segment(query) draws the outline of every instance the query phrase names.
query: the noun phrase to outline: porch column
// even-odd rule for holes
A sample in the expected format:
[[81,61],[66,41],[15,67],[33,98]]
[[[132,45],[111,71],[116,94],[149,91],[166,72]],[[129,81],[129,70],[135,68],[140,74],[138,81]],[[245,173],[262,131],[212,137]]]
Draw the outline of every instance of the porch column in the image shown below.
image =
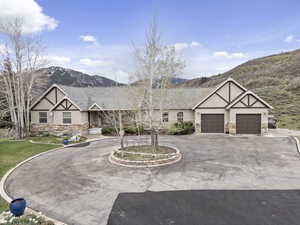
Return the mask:
[[88,127],[90,128],[91,127],[90,124],[90,111],[88,111]]

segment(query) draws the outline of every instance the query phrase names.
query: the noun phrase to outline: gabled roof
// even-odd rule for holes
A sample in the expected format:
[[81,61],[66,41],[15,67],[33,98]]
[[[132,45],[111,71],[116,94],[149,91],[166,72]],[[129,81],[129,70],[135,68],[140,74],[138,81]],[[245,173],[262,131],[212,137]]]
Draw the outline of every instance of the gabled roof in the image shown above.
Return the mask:
[[[65,94],[65,97],[55,104],[50,110],[55,109],[62,101],[66,99],[69,101],[81,111],[86,111],[91,110],[95,105],[101,110],[131,110],[137,108],[136,104],[140,102],[144,96],[145,92],[143,89],[137,97],[139,87],[130,87],[125,86],[121,87],[73,87],[53,84],[38,100],[36,100],[32,106],[33,107],[46,95],[50,92],[52,88],[56,87]],[[229,109],[247,94],[251,94],[267,107],[273,109],[270,105],[255,94],[253,92],[249,91],[237,82],[231,78],[229,78],[215,88],[172,88],[163,90],[161,89],[153,89],[153,100],[155,109],[159,109],[162,103],[165,109],[195,109],[220,89],[228,82],[232,82],[245,92],[236,100],[225,108]],[[164,102],[161,101],[161,93],[166,97]]]
[[247,91],[243,94],[229,105],[225,108],[228,109],[232,108],[235,105],[242,99],[246,96],[250,94],[251,95],[261,102],[262,104],[266,106],[266,108],[268,108],[272,109],[274,108],[261,98],[251,91]]
[[30,110],[31,109],[37,105],[52,89],[56,87],[57,88],[66,95],[66,92],[65,94],[64,90],[61,89],[60,86],[56,85],[58,84],[54,84],[50,86],[38,99],[34,101],[32,105],[30,106]]
[[76,107],[81,111],[82,111],[80,107],[73,101],[68,97],[66,96],[64,97],[60,100],[51,108],[50,109],[49,111],[52,111],[61,104],[64,100],[68,100],[69,101]]
[[248,90],[236,81],[233,79],[229,77],[228,79],[227,79],[215,88],[213,88],[213,91],[203,99],[199,101],[196,105],[194,105],[192,109],[194,110],[200,105],[213,95],[215,93],[222,88],[225,84],[229,82],[233,82],[235,84],[240,88],[245,91],[246,91]]
[[[92,105],[96,104],[103,110],[129,110],[134,109],[138,99],[133,98],[143,98],[143,92],[137,97],[136,94],[139,90],[135,87],[90,87],[85,88],[79,87],[63,86],[59,86],[73,102],[75,102],[82,111],[88,111]],[[163,94],[166,95],[166,100],[163,104],[165,109],[190,109],[200,100],[206,97],[213,89],[211,88],[173,88],[169,89],[165,89]],[[159,109],[161,96],[161,89],[153,89],[154,94],[153,99],[155,109]]]
[[94,107],[96,107],[100,110],[101,110],[103,109],[99,106],[97,105],[99,104],[95,103],[91,105],[88,110],[93,110]]

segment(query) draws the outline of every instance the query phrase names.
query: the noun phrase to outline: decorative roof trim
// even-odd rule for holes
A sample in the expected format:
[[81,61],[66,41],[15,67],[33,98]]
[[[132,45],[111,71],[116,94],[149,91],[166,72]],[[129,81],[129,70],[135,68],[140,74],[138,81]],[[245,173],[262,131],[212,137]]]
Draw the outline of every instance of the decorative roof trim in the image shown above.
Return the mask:
[[61,88],[56,84],[54,84],[50,86],[37,100],[30,106],[30,110],[38,104],[46,95],[50,93],[50,92],[53,88],[57,88],[63,93],[66,95],[68,94]]
[[206,97],[198,103],[192,108],[192,110],[196,110],[195,109],[209,98],[219,90],[226,84],[229,82],[233,82],[235,84],[240,88],[246,92],[248,90],[236,81],[233,79],[229,77],[228,79],[227,79],[218,86],[217,85],[216,89],[212,92]]
[[[63,102],[65,100],[71,101],[70,102],[76,107],[81,111],[83,110],[78,106],[78,105],[73,102],[75,101],[73,101],[68,97],[66,96],[64,97],[59,101],[51,108],[50,109],[49,111],[53,111],[56,107],[60,105],[62,101]],[[66,111],[68,111],[67,109]]]
[[246,91],[246,92],[234,101],[229,105],[226,108],[227,110],[231,108],[236,104],[247,95],[251,95],[261,102],[262,103],[268,108],[273,109],[273,107],[261,98],[251,91]]
[[93,111],[95,110],[91,109],[95,106],[96,106],[100,109],[98,110],[103,110],[102,107],[100,107],[97,103],[93,103],[88,109],[89,112],[90,110]]

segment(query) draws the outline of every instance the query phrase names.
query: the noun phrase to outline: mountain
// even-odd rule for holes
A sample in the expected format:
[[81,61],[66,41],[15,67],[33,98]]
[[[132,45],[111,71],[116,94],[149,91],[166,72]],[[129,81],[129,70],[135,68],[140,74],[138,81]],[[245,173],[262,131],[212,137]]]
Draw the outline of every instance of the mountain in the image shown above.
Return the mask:
[[77,71],[60,67],[55,66],[51,66],[51,67],[39,69],[37,72],[39,74],[39,78],[43,80],[44,85],[48,87],[55,83],[56,84],[58,84],[79,87],[106,87],[110,86],[123,85],[115,81],[105,77],[97,75],[91,76],[87,74]]
[[251,90],[270,103],[275,108],[270,112],[273,114],[280,120],[280,127],[284,127],[294,129],[300,129],[300,49],[297,50],[278,54],[252,60],[240,65],[229,71],[222,74],[217,75],[205,78],[198,78],[186,81],[175,86],[178,87],[208,87],[215,86],[229,77],[231,77],[236,80],[247,88]]
[[188,79],[181,78],[177,77],[175,77],[171,79],[171,83],[174,85],[177,85],[188,81]]
[[[188,81],[190,80],[182,78],[176,77],[172,77],[170,81],[171,81],[171,85],[172,87],[176,87],[176,86]],[[151,85],[155,88],[157,88],[161,86],[161,81],[163,80],[159,79],[158,79],[153,81],[153,85]],[[144,80],[140,80],[136,81],[130,84],[133,85],[140,85],[143,81]]]

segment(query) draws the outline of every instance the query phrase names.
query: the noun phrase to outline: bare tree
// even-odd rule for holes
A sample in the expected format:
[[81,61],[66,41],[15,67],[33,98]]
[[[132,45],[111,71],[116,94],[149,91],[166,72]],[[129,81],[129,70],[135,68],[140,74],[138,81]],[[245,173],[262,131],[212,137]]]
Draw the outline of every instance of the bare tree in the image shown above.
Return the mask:
[[154,114],[157,107],[162,114],[167,98],[167,93],[166,89],[168,88],[171,81],[184,67],[184,63],[177,55],[174,46],[167,45],[163,45],[155,21],[150,26],[146,36],[146,43],[144,47],[135,50],[136,71],[132,74],[131,79],[137,81],[138,88],[136,88],[136,93],[143,96],[137,105],[140,120],[139,122],[150,129],[151,133],[151,144],[154,150],[158,148],[158,137],[159,129],[163,127],[162,120],[157,120]]
[[10,117],[14,125],[15,135],[15,139],[20,139],[29,134],[30,128],[30,106],[32,102],[33,95],[33,91],[32,89],[36,79],[37,75],[35,71],[45,65],[45,61],[43,55],[44,48],[38,39],[32,36],[26,35],[24,33],[22,19],[17,18],[13,23],[0,24],[0,33],[5,37],[6,45],[5,51],[1,55],[0,83],[4,85],[0,90],[5,97],[5,102],[7,103]]

